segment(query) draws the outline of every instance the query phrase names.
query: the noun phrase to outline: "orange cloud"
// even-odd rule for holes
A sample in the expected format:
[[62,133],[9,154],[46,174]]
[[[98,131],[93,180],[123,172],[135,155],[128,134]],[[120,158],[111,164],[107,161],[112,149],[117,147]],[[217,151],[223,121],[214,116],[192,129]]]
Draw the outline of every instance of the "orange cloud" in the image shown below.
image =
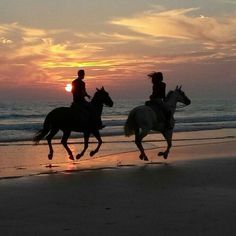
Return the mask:
[[107,85],[119,88],[124,84],[131,84],[135,81],[142,81],[148,72],[159,69],[165,71],[170,71],[174,65],[188,63],[214,63],[219,60],[226,61],[235,61],[236,31],[236,20],[232,17],[218,19],[201,15],[196,16],[199,10],[198,8],[180,9],[166,11],[155,8],[154,10],[138,14],[130,17],[111,20],[108,31],[84,33],[61,29],[41,29],[24,26],[17,23],[7,24],[0,24],[0,47],[1,51],[0,64],[0,79],[1,85],[7,85],[11,79],[17,84],[22,86],[32,84],[38,86],[54,85],[64,89],[65,84],[70,82],[76,74],[76,70],[81,67],[85,68],[89,86]]
[[212,17],[207,17],[202,15],[196,16],[189,14],[199,10],[199,8],[191,8],[187,9],[177,9],[166,11],[162,11],[160,12],[155,10],[141,13],[129,18],[123,18],[112,20],[111,23],[117,25],[123,26],[128,28],[136,32],[143,34],[149,35],[155,37],[163,37],[180,39],[195,40],[203,42],[225,43],[229,43],[236,40],[236,23],[235,16],[224,18],[219,19]]

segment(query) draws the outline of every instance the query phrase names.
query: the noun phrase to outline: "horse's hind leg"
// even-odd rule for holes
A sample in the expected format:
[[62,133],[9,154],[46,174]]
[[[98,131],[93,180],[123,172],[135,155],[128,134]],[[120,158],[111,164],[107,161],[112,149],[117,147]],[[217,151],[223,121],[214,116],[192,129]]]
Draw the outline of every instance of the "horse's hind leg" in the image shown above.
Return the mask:
[[72,152],[68,146],[67,143],[69,137],[71,133],[71,131],[63,131],[63,135],[61,141],[62,145],[63,145],[69,155],[69,159],[74,160],[74,158]]
[[99,130],[97,130],[93,132],[93,134],[97,140],[98,141],[98,145],[97,145],[96,149],[90,152],[90,156],[94,156],[99,150],[101,145],[102,145],[102,141]]
[[59,130],[60,129],[53,128],[55,129],[51,129],[50,132],[46,137],[47,143],[48,141],[49,151],[48,158],[50,161],[53,157],[53,150],[51,142],[52,139]]
[[145,153],[144,149],[142,145],[142,140],[147,134],[147,132],[141,132],[140,134],[139,129],[136,129],[135,132],[135,143],[140,151],[141,153],[139,157],[142,160],[148,161],[148,159]]
[[90,134],[89,132],[84,132],[84,148],[81,153],[78,153],[76,157],[76,159],[80,159],[84,154],[88,147],[88,143]]

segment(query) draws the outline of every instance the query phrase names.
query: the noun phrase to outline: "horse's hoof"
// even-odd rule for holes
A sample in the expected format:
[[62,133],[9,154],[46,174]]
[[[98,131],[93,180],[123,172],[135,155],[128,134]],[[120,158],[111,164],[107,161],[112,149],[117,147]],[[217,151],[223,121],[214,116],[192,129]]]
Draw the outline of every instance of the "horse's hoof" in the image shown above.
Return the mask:
[[51,153],[48,154],[48,159],[51,160],[52,160],[53,156],[53,154]]
[[90,154],[91,157],[95,155],[96,152],[95,151],[91,151]]
[[77,154],[76,157],[77,161],[79,159],[84,155],[78,154]]
[[143,160],[143,155],[141,153],[139,156],[140,160]]
[[69,155],[69,159],[71,160],[75,160],[74,159],[73,155]]
[[164,156],[164,152],[160,152],[159,151],[158,156]]
[[168,157],[168,153],[164,152],[160,152],[159,151],[158,156],[163,156],[164,159],[167,159]]
[[146,155],[144,154],[140,154],[139,158],[142,160],[147,161],[148,161],[148,159]]

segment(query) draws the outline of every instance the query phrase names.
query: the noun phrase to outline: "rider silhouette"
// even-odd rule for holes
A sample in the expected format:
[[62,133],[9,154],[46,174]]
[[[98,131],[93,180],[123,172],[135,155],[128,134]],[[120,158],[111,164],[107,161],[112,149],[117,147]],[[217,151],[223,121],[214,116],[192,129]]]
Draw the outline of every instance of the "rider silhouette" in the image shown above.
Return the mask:
[[73,81],[72,84],[72,89],[71,91],[73,95],[73,102],[77,104],[84,103],[86,103],[85,97],[88,97],[90,100],[90,95],[86,92],[86,88],[85,83],[83,80],[85,76],[85,71],[83,70],[79,70],[78,73],[78,78]]
[[160,72],[154,72],[150,74],[147,76],[151,77],[153,86],[152,89],[152,93],[150,97],[150,100],[157,100],[164,101],[166,94],[166,85],[163,81],[163,74]]
[[86,88],[85,82],[83,80],[85,76],[85,71],[83,70],[79,70],[78,73],[78,77],[74,80],[72,82],[72,89],[71,91],[73,95],[73,101],[72,108],[76,108],[75,109],[78,113],[79,116],[81,112],[81,109],[78,109],[81,107],[90,112],[88,113],[90,114],[89,119],[91,120],[92,124],[95,128],[101,129],[105,127],[102,123],[100,116],[97,114],[96,113],[94,107],[84,98],[86,97],[89,99],[92,97],[87,93]]
[[173,128],[171,122],[172,117],[172,113],[169,108],[165,105],[164,101],[166,96],[166,84],[167,83],[163,82],[163,76],[162,72],[154,72],[150,74],[147,75],[152,79],[153,88],[152,86],[152,93],[150,96],[150,100],[153,105],[162,110],[166,118],[166,128],[169,129]]

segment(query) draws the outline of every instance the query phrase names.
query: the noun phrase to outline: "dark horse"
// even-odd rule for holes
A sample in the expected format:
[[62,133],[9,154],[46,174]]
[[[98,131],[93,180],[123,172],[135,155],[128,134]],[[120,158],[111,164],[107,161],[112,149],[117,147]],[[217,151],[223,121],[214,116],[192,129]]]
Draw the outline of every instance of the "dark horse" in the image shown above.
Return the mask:
[[[91,115],[97,114],[101,117],[103,106],[104,105],[111,107],[113,106],[113,102],[108,93],[103,87],[97,90],[92,99],[90,103],[93,109],[89,109],[83,108],[83,110],[80,114],[75,108],[69,107],[62,107],[56,108],[50,112],[49,112],[44,121],[43,128],[35,134],[33,140],[37,145],[40,140],[46,136],[47,141],[49,146],[49,151],[48,158],[51,160],[53,157],[53,150],[51,142],[52,139],[60,129],[63,133],[61,141],[62,144],[68,153],[71,160],[75,160],[74,159],[72,152],[67,144],[68,139],[72,131],[78,132],[82,132],[84,135],[84,148],[81,153],[77,153],[76,160],[83,156],[85,152],[88,147],[89,138],[92,133],[95,136],[98,142],[96,149],[90,152],[90,156],[92,156],[98,152],[101,145],[102,145],[102,141],[99,130],[93,123],[91,123],[93,119],[90,119]],[[93,110],[94,114],[90,114]],[[81,119],[78,119],[78,114],[80,115],[79,118]]]

